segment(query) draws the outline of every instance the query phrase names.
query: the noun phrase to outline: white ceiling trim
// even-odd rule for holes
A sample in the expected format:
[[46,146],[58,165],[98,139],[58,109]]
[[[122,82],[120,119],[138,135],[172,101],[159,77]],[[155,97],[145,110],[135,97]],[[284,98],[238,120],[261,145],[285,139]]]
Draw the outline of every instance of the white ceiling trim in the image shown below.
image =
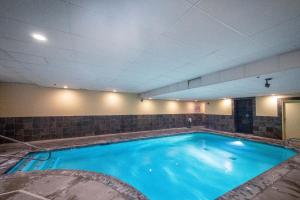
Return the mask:
[[300,68],[300,50],[275,56],[258,61],[224,70],[213,73],[206,75],[193,79],[180,82],[163,87],[151,90],[140,94],[141,98],[154,98],[158,96],[170,93],[174,93],[179,91],[188,90],[201,87],[223,83],[235,80],[243,79],[253,77],[266,75],[281,72],[287,71],[291,69]]

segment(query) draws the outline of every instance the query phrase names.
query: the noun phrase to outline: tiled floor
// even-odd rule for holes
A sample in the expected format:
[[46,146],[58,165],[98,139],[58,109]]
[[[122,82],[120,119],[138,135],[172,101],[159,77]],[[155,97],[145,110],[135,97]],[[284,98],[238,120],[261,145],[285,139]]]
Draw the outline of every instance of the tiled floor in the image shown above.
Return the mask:
[[[21,173],[12,175],[4,175],[0,176],[0,193],[8,192],[16,190],[20,190],[40,195],[45,198],[52,197],[49,199],[70,199],[74,198],[79,200],[84,199],[92,199],[96,197],[99,199],[141,199],[146,198],[131,187],[119,181],[103,175],[94,173],[78,171],[69,171],[58,170],[54,171],[42,171],[25,174]],[[299,154],[289,160],[242,185],[219,198],[223,200],[264,199],[278,199],[289,200],[300,199],[300,156]],[[63,148],[81,146],[92,144],[110,143],[138,138],[157,137],[155,136],[178,134],[182,133],[207,130],[202,127],[195,127],[191,129],[184,128],[149,131],[130,133],[126,133],[78,138],[56,140],[38,141],[33,143],[50,149]],[[241,137],[257,141],[283,145],[283,141],[235,133],[222,132],[218,131],[218,133],[236,137]],[[28,153],[18,145],[14,144],[0,145],[0,153],[15,153],[21,155]],[[2,159],[0,161],[0,173],[4,171],[16,163],[18,159]],[[26,194],[22,193],[16,193],[9,197],[11,199],[25,199]],[[66,187],[55,187],[59,184],[55,184],[59,179],[68,183]],[[27,194],[26,200],[35,198]],[[42,190],[45,183],[47,183],[46,191]],[[98,186],[99,190],[94,190],[94,185]],[[215,132],[215,130],[208,130]]]
[[100,174],[80,171],[70,171],[57,170],[45,172],[39,171],[26,174],[22,173],[11,175],[5,175],[0,178],[0,200],[32,200],[30,199],[39,200],[65,200],[69,199],[76,200],[120,200],[141,199],[145,199],[142,194],[136,192],[133,188],[114,179]]
[[258,195],[253,199],[256,200],[271,200],[269,199],[276,200],[283,200],[287,199],[294,200],[299,200],[300,198],[300,167],[299,169],[300,162],[298,162],[298,167],[290,172],[288,174],[268,188],[262,193]]

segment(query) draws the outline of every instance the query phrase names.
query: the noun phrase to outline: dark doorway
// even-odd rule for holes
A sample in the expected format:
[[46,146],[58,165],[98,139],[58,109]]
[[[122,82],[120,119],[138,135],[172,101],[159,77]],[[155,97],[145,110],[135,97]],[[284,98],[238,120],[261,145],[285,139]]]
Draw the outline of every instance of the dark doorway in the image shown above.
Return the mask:
[[245,133],[253,133],[253,103],[254,99],[252,98],[246,98],[242,99],[235,99],[234,102],[234,108],[235,120],[235,124],[236,132]]

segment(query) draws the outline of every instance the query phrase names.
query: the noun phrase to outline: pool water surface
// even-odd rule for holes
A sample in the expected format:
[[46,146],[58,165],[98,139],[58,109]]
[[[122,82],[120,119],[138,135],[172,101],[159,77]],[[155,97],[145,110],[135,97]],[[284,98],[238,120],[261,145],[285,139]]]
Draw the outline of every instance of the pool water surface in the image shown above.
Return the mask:
[[[214,199],[273,167],[295,155],[296,151],[276,146],[208,133],[195,133],[131,141],[104,145],[97,145],[85,147],[53,151],[51,159],[45,162],[39,161],[28,161],[22,160],[7,173],[13,173],[17,171],[29,172],[35,170],[68,169],[98,172],[113,176],[133,186],[152,200],[179,199],[181,200],[186,199],[191,200],[195,199],[206,200]],[[34,153],[30,156],[37,158],[43,158],[47,157],[47,153]]]

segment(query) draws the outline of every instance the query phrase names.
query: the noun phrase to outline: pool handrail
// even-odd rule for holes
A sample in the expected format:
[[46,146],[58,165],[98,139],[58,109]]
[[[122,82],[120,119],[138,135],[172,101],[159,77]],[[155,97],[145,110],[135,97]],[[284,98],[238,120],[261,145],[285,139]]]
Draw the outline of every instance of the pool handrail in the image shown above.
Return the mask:
[[1,138],[14,142],[22,144],[29,147],[44,151],[48,153],[48,157],[44,159],[30,157],[28,156],[20,156],[8,154],[9,155],[0,155],[0,157],[12,157],[24,159],[35,160],[42,161],[46,161],[50,159],[51,157],[51,151],[48,150],[48,149],[31,144],[27,142],[23,142],[6,136],[4,136],[0,134],[0,138]]

